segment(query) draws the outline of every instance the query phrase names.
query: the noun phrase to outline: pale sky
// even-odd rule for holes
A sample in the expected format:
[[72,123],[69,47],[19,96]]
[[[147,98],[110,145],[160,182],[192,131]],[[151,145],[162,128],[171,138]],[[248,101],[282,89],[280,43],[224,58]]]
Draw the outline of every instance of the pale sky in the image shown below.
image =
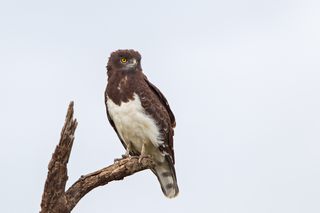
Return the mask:
[[112,164],[114,159],[125,153],[123,148],[106,118],[103,94],[106,84],[106,61],[113,50],[133,48],[141,53],[143,70],[150,80],[160,88],[167,98],[177,120],[175,140],[176,169],[180,192],[178,198],[170,200],[164,197],[156,178],[150,171],[144,171],[120,181],[95,189],[82,199],[73,211],[77,213],[124,212],[144,212],[161,213],[165,212],[242,213],[320,213],[320,4],[318,0],[224,1],[89,1],[13,1],[0,1],[0,95],[1,99],[0,112],[0,161],[2,190],[0,212],[38,212],[49,160],[58,142],[68,103],[75,100],[75,115],[79,123],[69,165],[69,186],[82,175]]

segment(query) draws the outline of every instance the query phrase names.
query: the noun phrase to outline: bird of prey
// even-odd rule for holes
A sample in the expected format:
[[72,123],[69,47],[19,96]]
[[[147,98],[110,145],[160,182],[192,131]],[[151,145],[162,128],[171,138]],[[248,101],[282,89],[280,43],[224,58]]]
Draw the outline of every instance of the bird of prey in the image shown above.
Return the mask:
[[105,102],[108,119],[126,150],[126,156],[140,156],[140,158],[147,156],[151,156],[156,165],[152,171],[157,177],[164,195],[169,198],[177,196],[179,192],[174,164],[175,163],[173,145],[174,128],[176,124],[174,116],[165,97],[156,86],[152,84],[142,72],[141,63],[141,56],[138,51],[130,50],[118,50],[111,53],[107,66],[108,83],[105,92]]

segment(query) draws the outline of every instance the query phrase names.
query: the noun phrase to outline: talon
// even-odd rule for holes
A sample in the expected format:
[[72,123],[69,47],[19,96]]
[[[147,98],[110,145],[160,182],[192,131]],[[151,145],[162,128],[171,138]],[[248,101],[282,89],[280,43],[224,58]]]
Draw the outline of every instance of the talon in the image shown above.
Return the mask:
[[128,157],[130,156],[125,155],[121,155],[121,158],[116,158],[114,159],[114,163],[118,162],[119,161]]
[[121,158],[115,158],[114,161],[115,164],[117,162],[123,159]]
[[148,155],[140,155],[139,158],[138,162],[141,163],[144,158],[149,158],[152,156]]
[[122,156],[122,160],[123,159],[130,157],[130,155],[126,153],[127,154],[123,154]]

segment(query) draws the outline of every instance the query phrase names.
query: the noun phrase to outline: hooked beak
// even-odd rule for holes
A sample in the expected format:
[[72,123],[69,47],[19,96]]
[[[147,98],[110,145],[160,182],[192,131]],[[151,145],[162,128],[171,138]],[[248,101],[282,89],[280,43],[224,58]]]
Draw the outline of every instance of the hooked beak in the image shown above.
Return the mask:
[[137,60],[133,58],[134,59],[130,59],[129,62],[128,66],[132,67],[136,66],[137,62]]

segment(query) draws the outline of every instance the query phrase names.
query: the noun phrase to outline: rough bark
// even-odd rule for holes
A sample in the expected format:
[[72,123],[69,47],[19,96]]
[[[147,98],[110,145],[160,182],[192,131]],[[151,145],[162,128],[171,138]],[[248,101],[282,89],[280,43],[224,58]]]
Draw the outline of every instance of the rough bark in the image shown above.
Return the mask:
[[93,189],[97,187],[102,186],[114,180],[122,180],[124,177],[129,176],[137,172],[153,167],[154,163],[151,159],[147,157],[140,159],[137,157],[130,157],[122,159],[109,166],[89,174],[81,176],[69,189],[65,190],[66,183],[68,179],[67,166],[74,140],[74,135],[77,125],[77,121],[73,117],[73,101],[69,105],[64,125],[61,132],[60,140],[53,154],[48,167],[48,173],[44,188],[44,191],[42,197],[40,213],[69,213],[76,206],[80,199]]

